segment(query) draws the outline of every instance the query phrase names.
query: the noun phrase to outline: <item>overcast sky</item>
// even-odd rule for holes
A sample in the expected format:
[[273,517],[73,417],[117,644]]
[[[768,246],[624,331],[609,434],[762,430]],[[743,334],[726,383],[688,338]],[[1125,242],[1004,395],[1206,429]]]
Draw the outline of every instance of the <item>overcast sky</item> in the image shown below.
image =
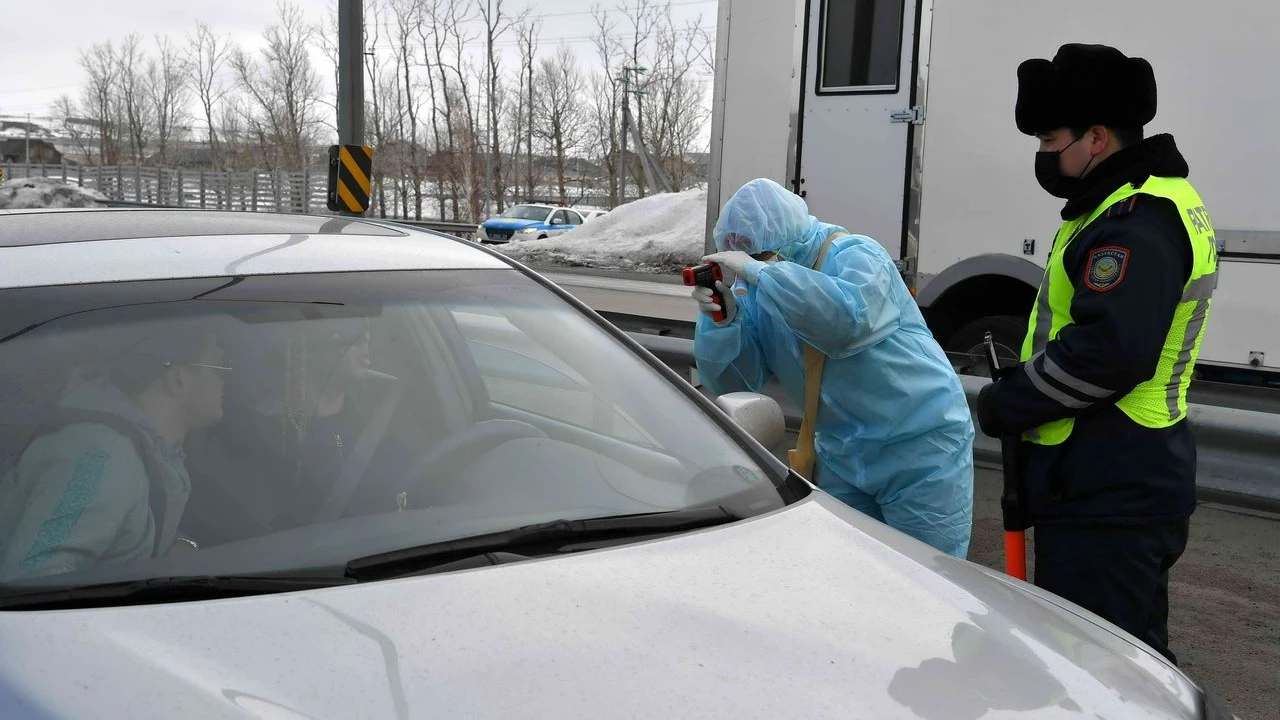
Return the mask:
[[[259,48],[263,31],[276,21],[276,4],[270,0],[69,0],[39,3],[22,0],[0,0],[0,115],[46,115],[55,99],[65,93],[78,100],[84,74],[78,64],[80,50],[110,40],[117,44],[132,31],[144,35],[144,47],[151,51],[155,35],[166,35],[181,45],[200,19],[246,48]],[[541,52],[552,52],[562,39],[574,49],[585,65],[595,58],[589,36],[596,30],[589,11],[598,3],[608,9],[633,0],[506,0],[508,9],[516,10],[529,6],[533,15],[542,17]],[[669,0],[677,27],[701,15],[705,27],[714,31],[717,0]],[[312,21],[321,21],[337,0],[292,0]],[[328,77],[328,66],[317,65],[322,77]]]

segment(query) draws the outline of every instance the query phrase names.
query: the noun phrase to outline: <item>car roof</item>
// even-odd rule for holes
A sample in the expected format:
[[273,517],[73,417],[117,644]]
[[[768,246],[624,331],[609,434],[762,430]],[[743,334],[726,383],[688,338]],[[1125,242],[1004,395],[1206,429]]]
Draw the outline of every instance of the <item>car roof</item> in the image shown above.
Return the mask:
[[358,217],[184,209],[81,208],[0,211],[0,288],[193,277],[351,271],[513,268],[513,264],[479,245],[439,233]]

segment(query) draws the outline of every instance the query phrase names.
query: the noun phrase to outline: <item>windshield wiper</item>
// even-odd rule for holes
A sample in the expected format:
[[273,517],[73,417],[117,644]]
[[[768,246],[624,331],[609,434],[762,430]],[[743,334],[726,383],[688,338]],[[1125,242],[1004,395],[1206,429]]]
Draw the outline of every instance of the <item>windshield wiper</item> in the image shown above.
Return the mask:
[[500,551],[519,552],[527,556],[554,552],[571,543],[603,541],[661,535],[714,526],[735,521],[741,517],[719,506],[651,513],[614,516],[576,520],[559,520],[491,533],[397,550],[355,559],[347,563],[345,576],[362,581],[419,572],[458,560]]
[[0,596],[0,610],[36,610],[148,604],[238,597],[289,592],[353,584],[356,580],[340,577],[202,576],[182,576],[118,582],[17,593]]

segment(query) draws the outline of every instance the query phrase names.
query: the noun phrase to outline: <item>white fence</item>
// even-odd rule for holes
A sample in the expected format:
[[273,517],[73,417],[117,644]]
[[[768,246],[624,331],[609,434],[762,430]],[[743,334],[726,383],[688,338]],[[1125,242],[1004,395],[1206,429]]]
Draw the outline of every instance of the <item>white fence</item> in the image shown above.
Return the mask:
[[[132,166],[57,165],[5,163],[0,166],[4,179],[35,177],[50,178],[98,191],[111,200],[159,205],[230,210],[299,213],[327,213],[328,168],[324,167],[297,172],[271,171],[230,171]],[[453,203],[440,193],[435,182],[426,182],[422,194],[422,219],[443,219],[453,215]],[[418,214],[413,196],[407,199],[408,213],[392,178],[386,178],[386,218],[413,218]],[[612,207],[607,193],[600,190],[574,187],[568,193],[570,206],[605,209]],[[533,198],[508,196],[502,207],[528,201],[546,201],[558,195],[554,188],[542,186]],[[376,193],[370,202],[369,216],[382,217],[382,206]],[[459,216],[468,214],[465,201],[459,201]],[[638,199],[629,195],[627,200]]]
[[221,172],[209,170],[131,166],[47,165],[7,163],[3,166],[4,178],[41,177],[51,178],[98,191],[112,200],[171,206],[254,211],[272,211],[298,213],[326,212],[328,168],[298,172]]

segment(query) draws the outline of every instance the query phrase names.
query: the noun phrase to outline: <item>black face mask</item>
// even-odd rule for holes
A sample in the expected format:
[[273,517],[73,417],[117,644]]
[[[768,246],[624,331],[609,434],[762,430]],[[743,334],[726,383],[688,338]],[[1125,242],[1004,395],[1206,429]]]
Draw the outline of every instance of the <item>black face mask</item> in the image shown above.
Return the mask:
[[[1036,178],[1043,189],[1051,195],[1063,199],[1070,199],[1077,196],[1085,186],[1082,177],[1073,177],[1063,174],[1060,163],[1060,155],[1081,139],[1084,135],[1080,135],[1065,147],[1056,151],[1037,151],[1035,159],[1034,170]],[[1082,174],[1089,169],[1087,165]]]

